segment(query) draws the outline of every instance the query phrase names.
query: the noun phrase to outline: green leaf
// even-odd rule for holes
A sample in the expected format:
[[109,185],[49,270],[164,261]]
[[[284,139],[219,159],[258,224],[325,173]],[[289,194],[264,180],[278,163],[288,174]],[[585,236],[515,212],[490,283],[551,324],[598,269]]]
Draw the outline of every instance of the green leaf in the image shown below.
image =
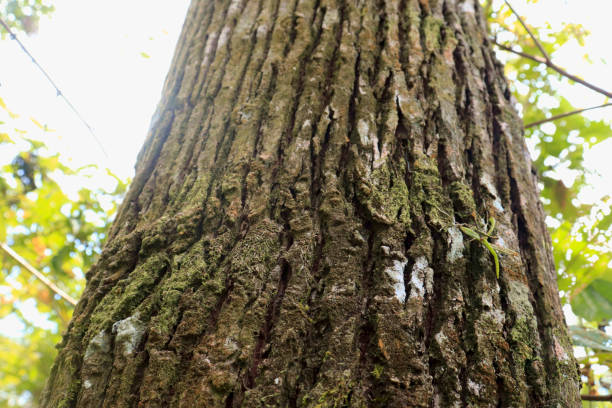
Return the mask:
[[571,302],[572,308],[575,314],[591,321],[597,322],[610,320],[612,317],[612,282],[608,280],[599,278],[595,280],[584,289],[574,296]]
[[612,352],[612,337],[600,330],[596,329],[586,328],[578,326],[569,326],[570,334],[571,334],[574,345],[586,347],[599,351]]

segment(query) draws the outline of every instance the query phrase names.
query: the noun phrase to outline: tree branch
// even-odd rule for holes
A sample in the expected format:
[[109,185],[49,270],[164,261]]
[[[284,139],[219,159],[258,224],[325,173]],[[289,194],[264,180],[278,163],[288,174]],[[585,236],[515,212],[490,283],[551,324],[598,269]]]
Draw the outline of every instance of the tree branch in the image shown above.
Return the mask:
[[543,56],[548,63],[552,63],[550,58],[545,50],[542,45],[532,32],[524,21],[507,0],[504,0],[505,4],[509,7],[512,12],[517,18],[521,24],[525,29],[534,42],[537,47],[540,51]]
[[77,304],[77,301],[65,292],[62,290],[39,271],[30,264],[23,258],[18,254],[12,250],[9,246],[2,242],[0,242],[0,248],[6,252],[9,256],[31,273],[51,290],[61,297],[69,303],[74,306]]
[[506,51],[511,52],[518,55],[536,62],[544,64],[555,71],[573,81],[581,84],[593,90],[610,98],[612,98],[612,93],[603,89],[584,80],[576,76],[569,73],[560,67],[550,61],[548,61],[543,58],[512,49],[512,48],[505,45],[499,43],[494,39],[490,40],[497,46],[502,49]]
[[[487,0],[484,6],[483,5],[484,14],[485,18],[488,18],[488,15],[490,11],[492,4],[492,0]],[[489,25],[486,26],[489,27]]]
[[544,119],[524,125],[525,128],[533,127],[545,123],[557,120],[562,118],[581,113],[587,111],[601,108],[605,107],[612,106],[612,103],[607,103],[600,105],[576,110],[549,117],[549,118]]
[[581,395],[581,399],[584,401],[612,401],[612,395]]

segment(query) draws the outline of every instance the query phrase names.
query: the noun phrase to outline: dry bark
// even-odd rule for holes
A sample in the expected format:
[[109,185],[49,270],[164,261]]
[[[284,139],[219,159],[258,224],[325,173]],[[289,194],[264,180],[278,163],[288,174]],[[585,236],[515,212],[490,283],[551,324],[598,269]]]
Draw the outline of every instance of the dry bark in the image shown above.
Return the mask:
[[[474,0],[193,0],[150,134],[139,156],[135,179],[114,223],[99,262],[88,274],[88,283],[63,342],[43,399],[45,407],[579,407],[578,374],[559,301],[551,246],[521,125],[502,71],[491,50],[480,9]],[[501,276],[497,280],[491,254],[478,242],[468,242],[456,223],[476,224],[489,217],[497,219],[497,244],[519,252],[518,256],[501,255]]]

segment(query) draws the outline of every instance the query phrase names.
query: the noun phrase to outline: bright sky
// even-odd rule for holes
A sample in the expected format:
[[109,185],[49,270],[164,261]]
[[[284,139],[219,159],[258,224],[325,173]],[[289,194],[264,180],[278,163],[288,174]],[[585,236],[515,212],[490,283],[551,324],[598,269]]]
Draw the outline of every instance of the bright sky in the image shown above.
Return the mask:
[[[551,56],[555,63],[570,72],[608,91],[612,91],[612,48],[610,44],[610,15],[612,15],[612,0],[540,0],[535,4],[526,4],[525,0],[510,0],[511,4],[531,25],[542,26],[549,22],[552,30],[559,28],[562,23],[582,24],[591,34],[585,39],[586,47],[580,47],[576,41],[571,41]],[[586,202],[594,202],[606,195],[612,195],[612,162],[609,158],[612,154],[612,139],[599,144],[594,148],[585,151],[585,163],[587,167],[598,172],[600,176],[586,178],[592,186],[583,190],[580,198]],[[581,85],[562,87],[564,96],[578,108],[600,105],[605,102],[605,97]],[[587,112],[585,116],[593,120],[612,119],[612,106]],[[592,62],[583,57],[587,52]],[[570,171],[568,177],[573,178]]]
[[[61,98],[57,98],[53,89],[13,41],[0,41],[0,85],[0,95],[12,111],[20,114],[24,129],[34,129],[30,116],[57,131],[47,134],[47,144],[64,157],[71,157],[75,166],[98,162],[102,168],[108,167],[122,177],[132,176],[136,156],[145,138],[150,119],[155,109],[189,2],[185,0],[162,1],[158,0],[55,0],[56,10],[51,17],[42,19],[38,33],[30,37],[19,35],[20,40],[24,43],[93,128],[110,156],[105,157],[90,134]],[[0,154],[0,161],[6,161],[10,153]]]

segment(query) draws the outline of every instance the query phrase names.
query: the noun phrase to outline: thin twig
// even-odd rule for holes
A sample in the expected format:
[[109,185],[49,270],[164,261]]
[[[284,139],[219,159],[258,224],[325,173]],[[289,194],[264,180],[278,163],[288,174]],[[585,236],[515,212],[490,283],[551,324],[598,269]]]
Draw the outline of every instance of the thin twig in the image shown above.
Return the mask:
[[607,103],[600,105],[576,110],[549,117],[549,118],[544,119],[524,125],[526,126],[523,127],[527,128],[539,125],[545,123],[557,120],[562,118],[581,113],[587,111],[601,108],[605,107],[612,106],[612,103]]
[[488,17],[492,4],[492,0],[487,0],[484,6],[483,7],[485,17]]
[[4,243],[0,242],[0,248],[5,251],[8,255],[16,261],[27,270],[31,273],[51,290],[64,299],[69,303],[74,306],[77,304],[77,301],[65,292],[62,290],[39,271],[30,264],[23,258],[18,254],[12,250],[9,246]]
[[28,50],[22,42],[18,39],[16,35],[4,21],[0,17],[0,24],[8,33],[11,39],[17,42],[17,43],[25,54],[30,58],[32,62],[42,73],[48,81],[55,89],[57,96],[62,98],[68,106],[88,130],[91,135],[95,140],[103,153],[108,159],[109,157],[103,145],[96,135],[92,127],[83,117],[76,108],[63,93],[43,67],[38,62],[32,54]]
[[505,4],[509,7],[512,12],[517,18],[521,24],[525,29],[534,42],[537,47],[540,51],[542,55],[548,63],[551,63],[551,60],[547,53],[540,42],[532,32],[524,21],[507,0],[504,0]]
[[569,73],[555,64],[540,57],[531,55],[523,52],[515,50],[505,45],[499,43],[494,39],[490,40],[497,46],[502,49],[506,51],[511,52],[518,55],[536,62],[544,64],[555,71],[573,81],[581,84],[593,90],[610,98],[612,98],[612,93],[603,89],[584,80],[576,76]]
[[581,395],[581,399],[584,401],[612,401],[612,395]]

